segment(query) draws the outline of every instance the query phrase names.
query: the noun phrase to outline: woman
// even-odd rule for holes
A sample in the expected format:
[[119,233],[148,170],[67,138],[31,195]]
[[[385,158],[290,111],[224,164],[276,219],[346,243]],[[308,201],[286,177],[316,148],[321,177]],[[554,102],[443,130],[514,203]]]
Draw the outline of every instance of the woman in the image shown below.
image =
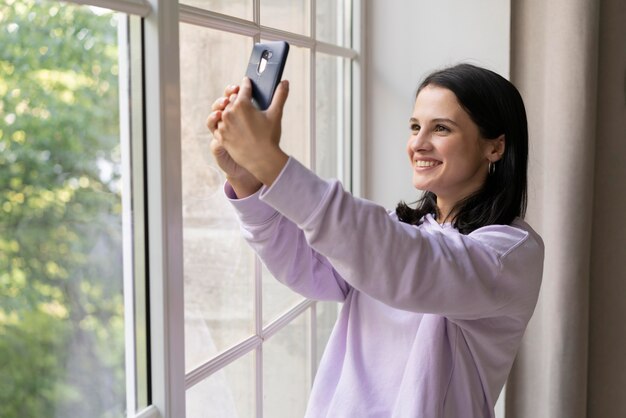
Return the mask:
[[280,123],[289,85],[283,80],[268,111],[260,112],[250,104],[250,81],[245,79],[240,87],[227,87],[224,97],[215,102],[207,123],[213,135],[212,152],[228,178],[224,189],[238,213],[246,239],[278,280],[308,298],[344,302],[317,374],[307,410],[307,417],[494,417],[494,405],[506,379],[537,300],[543,266],[543,242],[524,220],[528,143],[525,111],[521,97],[513,85],[495,73],[466,63],[432,73],[419,87],[409,125],[408,153],[414,187],[426,192],[415,210],[402,203],[390,214],[376,204],[350,196],[337,181],[324,181],[280,150]]

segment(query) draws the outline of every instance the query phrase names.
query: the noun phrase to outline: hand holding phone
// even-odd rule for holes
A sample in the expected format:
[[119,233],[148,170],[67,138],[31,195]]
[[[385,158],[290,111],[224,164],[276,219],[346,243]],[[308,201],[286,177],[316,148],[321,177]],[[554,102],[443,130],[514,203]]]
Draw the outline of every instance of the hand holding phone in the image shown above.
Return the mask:
[[289,50],[289,43],[282,41],[259,43],[254,45],[247,68],[246,75],[250,80],[252,85],[252,102],[261,110],[266,110],[270,105],[275,91],[281,79]]

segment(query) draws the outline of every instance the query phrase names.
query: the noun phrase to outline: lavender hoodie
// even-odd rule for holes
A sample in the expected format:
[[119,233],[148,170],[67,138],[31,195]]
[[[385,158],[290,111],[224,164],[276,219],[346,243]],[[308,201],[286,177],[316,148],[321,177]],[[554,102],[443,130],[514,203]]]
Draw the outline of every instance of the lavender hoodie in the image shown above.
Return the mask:
[[419,227],[405,224],[376,204],[354,197],[342,189],[339,182],[322,180],[291,157],[274,184],[244,199],[238,199],[227,182],[225,190],[239,216],[245,237],[275,277],[290,288],[308,298],[343,302],[343,307],[321,361],[310,396],[306,417],[358,418],[371,417],[470,418],[494,417],[494,405],[508,375],[525,329],[535,307],[541,282],[544,248],[541,238],[524,221],[517,219],[510,225],[489,225],[464,236],[450,225],[440,225],[429,215]]

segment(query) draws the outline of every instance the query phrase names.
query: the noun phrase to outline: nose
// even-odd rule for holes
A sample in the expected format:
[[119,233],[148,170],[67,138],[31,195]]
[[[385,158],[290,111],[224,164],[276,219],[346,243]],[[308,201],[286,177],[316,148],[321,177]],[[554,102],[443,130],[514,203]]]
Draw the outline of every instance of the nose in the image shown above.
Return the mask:
[[423,151],[428,151],[431,147],[431,145],[428,134],[421,129],[418,133],[412,133],[409,141],[409,145],[410,149],[414,152]]

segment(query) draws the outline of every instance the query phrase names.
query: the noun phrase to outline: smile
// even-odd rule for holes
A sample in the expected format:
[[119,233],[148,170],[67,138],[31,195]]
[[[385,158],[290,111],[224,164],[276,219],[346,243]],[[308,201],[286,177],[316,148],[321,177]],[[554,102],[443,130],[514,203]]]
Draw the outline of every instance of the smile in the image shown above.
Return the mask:
[[432,160],[419,160],[415,161],[415,167],[420,167],[418,168],[427,167],[433,167],[441,164],[441,162]]

